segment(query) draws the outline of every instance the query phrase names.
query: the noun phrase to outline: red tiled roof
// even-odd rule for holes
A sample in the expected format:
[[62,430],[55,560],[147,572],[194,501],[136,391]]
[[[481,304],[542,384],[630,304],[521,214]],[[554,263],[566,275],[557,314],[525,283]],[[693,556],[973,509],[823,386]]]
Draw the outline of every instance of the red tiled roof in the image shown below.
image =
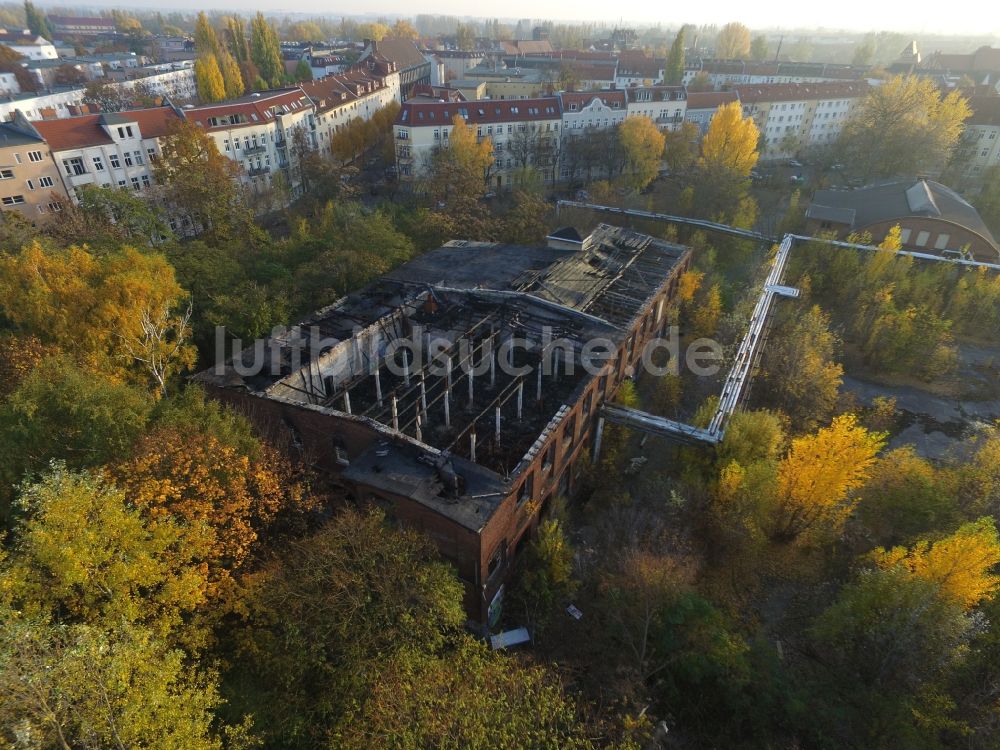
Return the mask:
[[91,146],[112,144],[112,140],[101,125],[100,121],[101,115],[84,115],[75,117],[39,121],[32,123],[48,144],[52,152]]
[[[623,90],[630,101],[649,101],[653,102],[666,101],[678,101],[686,99],[685,87],[680,85],[655,85],[653,86],[631,86]],[[635,95],[639,92],[651,92],[652,98],[648,99],[638,100]]]
[[739,96],[735,91],[713,92],[691,92],[689,91],[687,95],[687,110],[702,109],[713,109],[732,102],[739,101]]
[[[246,96],[236,100],[192,108],[183,110],[186,119],[193,121],[208,131],[226,129],[243,126],[251,126],[273,121],[272,107],[282,108],[287,107],[289,111],[297,111],[309,105],[310,100],[300,87],[283,89]],[[237,114],[242,116],[243,122],[213,126],[208,125],[209,118],[228,118]]]
[[837,98],[851,98],[866,95],[869,85],[865,82],[822,82],[820,83],[799,83],[744,85],[734,87],[741,101],[747,103],[786,101],[804,101]]
[[405,102],[395,124],[413,127],[451,125],[454,115],[464,116],[469,124],[531,121],[559,119],[562,115],[558,97],[542,97],[540,98],[513,100],[486,100],[455,103],[427,102]]
[[142,139],[164,137],[169,132],[168,124],[177,114],[169,107],[157,107],[146,109],[104,114],[91,114],[59,119],[41,120],[32,123],[48,144],[53,152],[99,145],[107,145],[113,142],[102,124],[102,118],[113,118],[109,127],[115,127],[115,121],[137,123]]

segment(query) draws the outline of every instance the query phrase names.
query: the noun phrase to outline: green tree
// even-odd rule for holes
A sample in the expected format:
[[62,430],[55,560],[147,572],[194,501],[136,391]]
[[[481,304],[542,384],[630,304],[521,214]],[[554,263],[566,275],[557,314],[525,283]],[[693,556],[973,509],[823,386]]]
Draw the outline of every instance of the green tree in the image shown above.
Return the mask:
[[148,246],[170,236],[171,232],[154,205],[143,196],[116,188],[85,185],[76,188],[77,204],[64,209],[59,220],[46,227],[46,232],[68,245],[85,237],[90,247],[103,252],[110,252],[125,244]]
[[211,55],[218,57],[221,53],[222,49],[215,31],[208,19],[206,12],[200,11],[197,16],[194,33],[195,51],[198,56]]
[[828,422],[836,406],[844,368],[835,359],[838,341],[830,329],[830,318],[815,304],[806,313],[784,316],[777,327],[776,334],[765,351],[762,367],[767,385],[766,393],[773,398],[774,404],[786,412],[793,421],[810,429],[819,423]]
[[303,58],[297,65],[295,70],[294,77],[297,82],[310,81],[313,79],[312,69],[308,61]]
[[750,56],[753,61],[763,61],[768,57],[769,49],[767,38],[763,35],[758,35],[753,38],[750,49]]
[[678,174],[682,175],[687,173],[696,165],[700,152],[700,133],[697,126],[693,122],[684,121],[678,129],[665,132],[664,159],[672,174]]
[[982,177],[982,188],[974,200],[974,204],[983,219],[995,233],[1000,233],[1000,165],[994,165],[985,170]]
[[313,746],[353,707],[361,704],[378,669],[397,654],[436,654],[466,618],[461,607],[462,589],[448,565],[438,562],[429,541],[414,531],[388,529],[381,514],[343,510],[317,533],[296,543],[257,577],[247,595],[251,624],[240,666],[245,678],[263,698],[258,716],[267,734],[286,745]]
[[[98,374],[82,370],[63,357],[41,360],[0,407],[0,450],[5,458],[0,467],[0,500],[10,501],[14,485],[42,470],[56,458],[78,468],[101,465],[125,454],[146,426],[153,404],[148,395],[130,386],[109,382]],[[1,515],[8,516],[9,507],[5,502]]]
[[31,0],[25,0],[24,5],[24,11],[26,20],[26,24],[32,35],[40,36],[50,41],[54,38],[44,13],[36,8],[34,4]]
[[837,146],[845,161],[867,178],[917,174],[943,167],[947,163],[961,136],[963,124],[971,113],[966,100],[958,90],[944,96],[931,79],[914,76],[896,76],[871,89],[844,125]]
[[250,56],[261,76],[270,86],[280,86],[284,78],[284,67],[280,49],[280,44],[276,31],[260,11],[251,20],[250,29]]
[[573,550],[566,535],[562,522],[557,517],[540,521],[536,534],[519,565],[519,569],[512,597],[523,609],[527,624],[537,642],[557,607],[564,606],[578,586],[573,577]]
[[214,140],[201,128],[194,123],[179,119],[170,123],[167,134],[161,142],[161,157],[154,163],[154,175],[158,184],[162,185],[162,195],[167,213],[172,216],[188,218],[196,231],[207,234],[215,241],[223,241],[253,233],[254,223],[238,183],[238,168],[233,161],[220,154]]
[[464,636],[457,647],[444,656],[400,653],[379,669],[367,699],[343,721],[336,732],[337,746],[349,750],[365,750],[372,747],[396,748],[425,747],[478,750],[497,748],[565,748],[576,750],[593,747],[578,719],[574,704],[566,697],[553,674],[538,666],[520,666],[516,660],[489,652],[486,646]]
[[664,83],[668,85],[680,85],[683,79],[685,60],[686,26],[682,26],[679,30],[671,45],[667,58],[664,79]]
[[456,44],[459,49],[465,51],[472,51],[475,47],[476,36],[474,26],[470,24],[465,24],[459,23],[456,32]]
[[810,635],[822,664],[818,677],[823,689],[813,693],[823,698],[815,703],[815,718],[823,724],[840,746],[932,748],[930,726],[948,707],[948,701],[938,699],[938,692],[961,656],[962,649],[971,634],[972,623],[959,605],[943,598],[936,583],[915,576],[898,566],[883,570],[865,571],[842,589],[834,603],[817,618]]

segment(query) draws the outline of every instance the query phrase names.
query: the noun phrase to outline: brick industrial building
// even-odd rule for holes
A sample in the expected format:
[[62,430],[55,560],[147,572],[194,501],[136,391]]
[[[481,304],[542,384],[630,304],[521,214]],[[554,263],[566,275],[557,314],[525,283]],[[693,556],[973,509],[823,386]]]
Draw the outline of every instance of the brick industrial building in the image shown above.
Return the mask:
[[[356,502],[380,506],[392,522],[422,530],[434,541],[465,584],[465,608],[471,620],[483,626],[496,620],[511,564],[556,496],[572,497],[593,440],[593,429],[602,401],[612,397],[640,358],[645,344],[670,325],[668,310],[691,253],[684,247],[624,229],[601,225],[585,240],[571,232],[537,248],[455,240],[404,265],[364,289],[342,299],[289,330],[197,376],[213,396],[238,406],[262,427],[284,434],[305,461],[337,476]],[[581,367],[588,351],[604,353],[597,367]]]

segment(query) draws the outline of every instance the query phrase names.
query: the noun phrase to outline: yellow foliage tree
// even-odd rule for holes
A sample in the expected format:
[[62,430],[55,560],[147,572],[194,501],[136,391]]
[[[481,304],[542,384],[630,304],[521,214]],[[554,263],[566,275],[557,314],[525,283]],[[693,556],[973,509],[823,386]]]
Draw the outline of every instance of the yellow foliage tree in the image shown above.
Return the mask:
[[626,157],[626,182],[633,189],[637,191],[644,189],[657,176],[663,156],[665,144],[665,137],[648,116],[629,117],[619,128],[619,137]]
[[232,54],[227,51],[223,51],[218,60],[224,84],[225,93],[225,97],[230,99],[239,97],[244,93],[245,87],[241,72],[238,64]]
[[822,527],[834,532],[841,527],[854,508],[855,502],[847,496],[850,491],[861,486],[885,441],[885,434],[871,432],[859,425],[854,415],[843,415],[835,418],[829,427],[820,429],[817,433],[793,440],[789,452],[779,465],[777,477],[777,499],[770,535],[775,541],[792,541],[809,531]]
[[759,131],[752,118],[743,116],[740,102],[732,102],[719,108],[712,118],[707,131],[702,141],[702,155],[698,165],[705,168],[721,167],[745,177],[757,163],[759,156],[757,149],[759,136]]
[[715,47],[717,59],[738,60],[747,58],[750,54],[752,42],[750,29],[746,25],[736,22],[731,22],[722,27],[717,37]]
[[897,547],[890,550],[879,548],[872,553],[878,567],[885,569],[901,566],[917,577],[936,583],[945,597],[969,610],[991,595],[1000,587],[1000,576],[991,572],[1000,561],[1000,541],[994,520],[990,517],[986,517],[963,525],[953,534],[935,542],[921,540],[911,549]]
[[167,381],[194,364],[195,349],[185,343],[189,332],[187,314],[175,312],[188,297],[176,281],[173,269],[161,255],[142,253],[127,247],[112,253],[96,254],[83,247],[49,250],[36,243],[15,255],[0,255],[0,312],[21,333],[35,335],[39,340],[73,356],[79,362],[120,381],[154,382],[162,391]]
[[225,82],[215,54],[208,53],[200,56],[195,63],[195,76],[198,95],[202,102],[209,103],[223,100],[226,96]]

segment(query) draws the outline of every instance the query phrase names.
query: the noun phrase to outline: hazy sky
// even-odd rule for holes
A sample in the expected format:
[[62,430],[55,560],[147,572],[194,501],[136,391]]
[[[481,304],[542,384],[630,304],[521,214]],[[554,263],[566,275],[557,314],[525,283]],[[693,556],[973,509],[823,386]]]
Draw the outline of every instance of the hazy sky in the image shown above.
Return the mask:
[[752,4],[744,0],[715,0],[711,2],[676,4],[637,1],[614,3],[607,0],[508,0],[493,5],[476,0],[339,0],[333,3],[314,0],[289,0],[279,3],[272,0],[124,0],[110,5],[189,9],[217,8],[243,11],[296,12],[336,15],[341,14],[376,14],[412,16],[420,13],[509,18],[545,18],[555,20],[588,20],[656,22],[672,27],[682,22],[720,24],[736,20],[753,27],[822,27],[828,29],[886,30],[986,34],[1000,32],[1000,16],[991,0],[960,0],[946,4],[924,0],[887,2],[883,0],[840,0],[834,3],[783,0]]

